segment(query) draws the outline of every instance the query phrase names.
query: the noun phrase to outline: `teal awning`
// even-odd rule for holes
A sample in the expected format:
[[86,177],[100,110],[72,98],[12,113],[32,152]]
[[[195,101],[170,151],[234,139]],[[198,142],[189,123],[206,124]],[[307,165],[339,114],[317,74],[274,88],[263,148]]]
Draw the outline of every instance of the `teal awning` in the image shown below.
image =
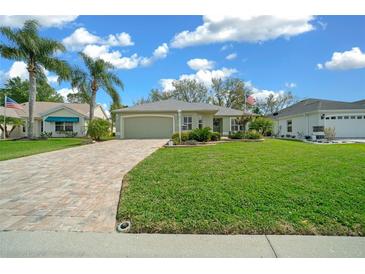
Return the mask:
[[45,121],[48,122],[79,122],[79,117],[62,117],[54,116],[51,116],[47,117]]

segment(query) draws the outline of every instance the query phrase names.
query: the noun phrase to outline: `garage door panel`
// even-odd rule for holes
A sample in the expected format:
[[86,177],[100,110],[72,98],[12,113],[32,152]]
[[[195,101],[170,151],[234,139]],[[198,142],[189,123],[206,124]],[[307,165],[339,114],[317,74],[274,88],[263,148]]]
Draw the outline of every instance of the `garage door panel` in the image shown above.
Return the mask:
[[173,119],[170,117],[153,117],[144,116],[140,117],[124,117],[124,138],[129,139],[143,139],[164,138],[170,138],[173,133]]
[[334,127],[336,132],[336,137],[341,138],[364,138],[365,136],[365,120],[363,116],[362,119],[357,119],[357,115],[356,118],[354,119],[342,119],[326,120],[326,126],[324,127]]

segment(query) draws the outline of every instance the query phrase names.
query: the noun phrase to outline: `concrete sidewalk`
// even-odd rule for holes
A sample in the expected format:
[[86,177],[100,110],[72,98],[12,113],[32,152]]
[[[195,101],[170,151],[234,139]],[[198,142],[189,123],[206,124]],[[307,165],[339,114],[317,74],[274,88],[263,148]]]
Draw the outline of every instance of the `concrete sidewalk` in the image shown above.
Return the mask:
[[10,231],[8,232],[0,232],[0,257],[194,257],[262,257],[266,258],[283,257],[318,257],[322,258],[333,257],[365,257],[365,237],[302,236],[256,235],[185,235],[163,234],[128,234],[81,232],[44,232]]

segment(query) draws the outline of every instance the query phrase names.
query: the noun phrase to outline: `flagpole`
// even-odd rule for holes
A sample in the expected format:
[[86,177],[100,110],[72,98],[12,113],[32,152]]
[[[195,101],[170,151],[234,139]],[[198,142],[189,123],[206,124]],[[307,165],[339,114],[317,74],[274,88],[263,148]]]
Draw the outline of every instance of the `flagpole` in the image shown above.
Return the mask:
[[4,99],[4,121],[3,126],[4,124],[3,131],[3,138],[5,141],[6,137],[6,105],[7,97],[5,94]]

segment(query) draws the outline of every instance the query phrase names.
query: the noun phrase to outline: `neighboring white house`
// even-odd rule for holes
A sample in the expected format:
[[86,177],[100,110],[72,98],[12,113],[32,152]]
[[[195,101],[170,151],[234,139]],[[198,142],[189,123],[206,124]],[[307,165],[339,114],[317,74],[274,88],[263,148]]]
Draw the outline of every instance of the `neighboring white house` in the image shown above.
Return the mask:
[[275,121],[275,126],[274,133],[281,137],[300,137],[316,135],[319,138],[323,137],[325,128],[335,128],[336,138],[365,138],[365,100],[362,100],[354,102],[346,102],[318,99],[306,99],[295,104],[276,113],[271,116]]
[[[34,136],[39,137],[42,132],[52,132],[52,137],[64,137],[69,133],[73,132],[77,134],[76,136],[85,136],[87,131],[87,125],[89,114],[89,104],[64,103],[44,102],[36,102],[34,110]],[[10,138],[19,138],[27,136],[27,131],[28,103],[22,103],[23,110],[13,109],[7,109],[6,112],[8,117],[20,118],[25,121],[24,126],[19,126],[11,133]],[[95,107],[95,117],[105,119],[110,119],[100,104]],[[4,107],[0,107],[0,115],[4,115]]]

